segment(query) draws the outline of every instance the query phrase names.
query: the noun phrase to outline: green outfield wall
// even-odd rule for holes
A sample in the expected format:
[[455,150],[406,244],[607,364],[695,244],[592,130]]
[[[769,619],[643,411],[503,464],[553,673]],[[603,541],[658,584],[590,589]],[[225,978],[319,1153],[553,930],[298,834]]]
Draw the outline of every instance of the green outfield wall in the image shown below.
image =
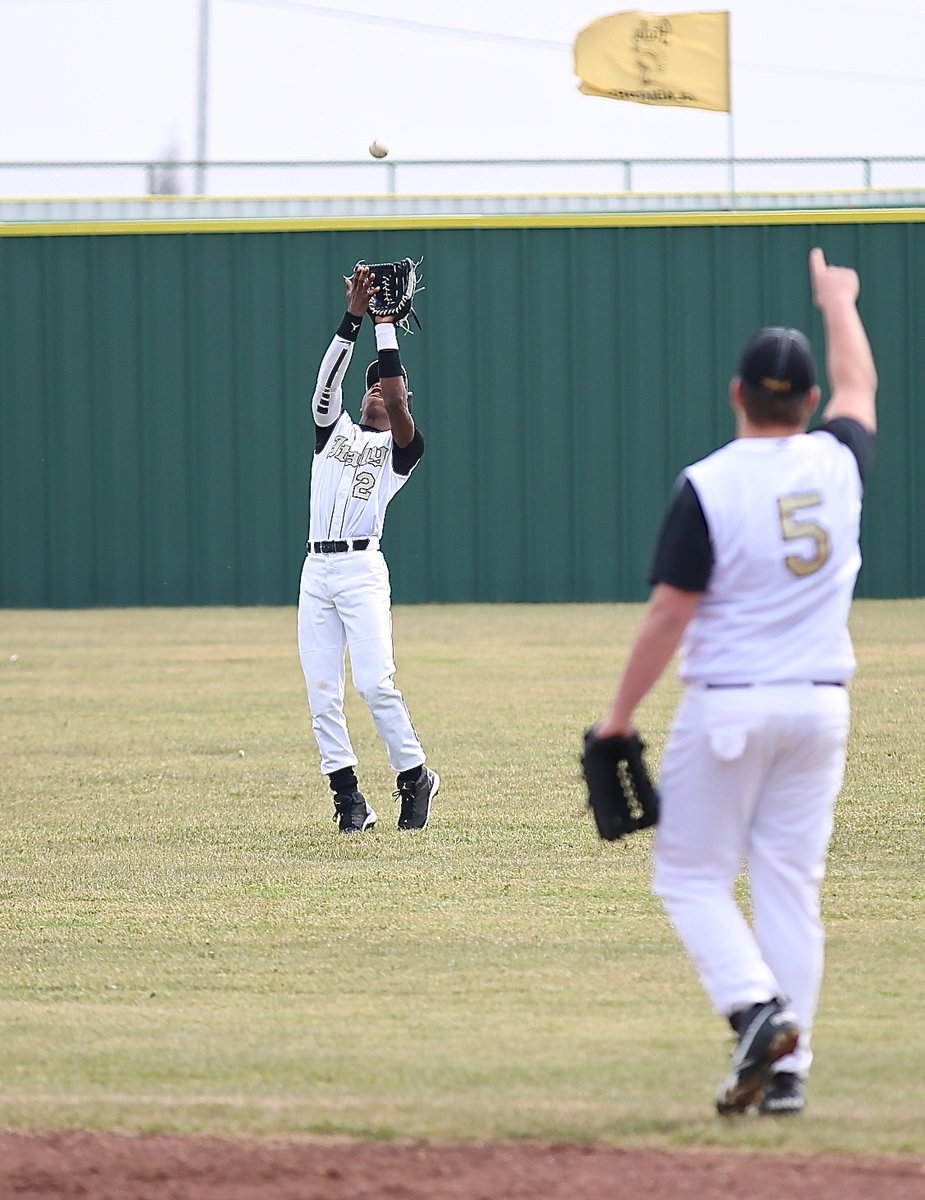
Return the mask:
[[[319,360],[345,308],[342,278],[359,258],[415,257],[427,287],[417,303],[425,329],[400,343],[428,453],[391,508],[384,541],[397,602],[600,602],[644,599],[649,553],[679,468],[733,435],[727,388],[743,341],[762,324],[794,324],[822,344],[805,268],[809,247],[819,243],[832,261],[858,266],[862,277],[862,307],[880,369],[881,436],[867,498],[859,595],[893,597],[925,595],[925,402],[925,211],[480,218],[0,226],[0,607],[294,604],[304,541],[312,438],[308,404]],[[375,356],[371,325],[366,323],[347,382],[348,408],[357,415],[365,364]]]

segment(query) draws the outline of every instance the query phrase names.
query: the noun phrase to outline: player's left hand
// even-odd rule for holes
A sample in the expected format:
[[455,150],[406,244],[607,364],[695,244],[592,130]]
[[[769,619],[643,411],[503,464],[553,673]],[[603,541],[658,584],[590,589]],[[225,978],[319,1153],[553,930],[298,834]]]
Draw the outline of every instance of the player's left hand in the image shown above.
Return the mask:
[[593,728],[585,732],[581,764],[587,788],[588,804],[600,837],[608,841],[615,841],[635,831],[657,824],[659,817],[659,795],[650,777],[644,758],[645,744],[636,732],[629,736],[617,735],[600,737]]
[[631,737],[636,734],[637,730],[632,721],[615,719],[612,714],[608,714],[592,727],[593,732],[596,737],[602,739],[614,737]]

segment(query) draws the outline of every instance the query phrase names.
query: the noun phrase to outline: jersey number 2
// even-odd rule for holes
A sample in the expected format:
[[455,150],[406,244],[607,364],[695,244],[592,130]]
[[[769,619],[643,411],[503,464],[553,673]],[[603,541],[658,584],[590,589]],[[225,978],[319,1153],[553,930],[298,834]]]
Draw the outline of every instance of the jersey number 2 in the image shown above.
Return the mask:
[[364,501],[369,499],[376,481],[376,477],[370,472],[361,471],[355,477],[352,492],[353,497]]
[[831,547],[828,530],[816,521],[797,519],[796,515],[800,510],[815,507],[822,503],[822,495],[817,492],[795,493],[777,499],[782,536],[787,541],[810,538],[816,551],[809,557],[792,554],[785,557],[785,565],[794,575],[801,577],[809,575],[820,569],[830,557]]

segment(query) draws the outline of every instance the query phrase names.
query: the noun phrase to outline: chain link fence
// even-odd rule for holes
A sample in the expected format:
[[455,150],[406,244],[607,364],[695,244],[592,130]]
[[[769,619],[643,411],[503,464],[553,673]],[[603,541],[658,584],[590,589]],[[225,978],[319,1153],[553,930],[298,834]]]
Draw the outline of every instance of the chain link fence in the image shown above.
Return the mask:
[[317,196],[572,193],[642,194],[664,192],[842,191],[848,189],[925,189],[925,157],[857,157],[825,158],[698,158],[680,159],[634,158],[499,160],[207,161],[167,160],[0,162],[0,196],[7,198],[85,196],[196,196],[229,197],[281,195]]

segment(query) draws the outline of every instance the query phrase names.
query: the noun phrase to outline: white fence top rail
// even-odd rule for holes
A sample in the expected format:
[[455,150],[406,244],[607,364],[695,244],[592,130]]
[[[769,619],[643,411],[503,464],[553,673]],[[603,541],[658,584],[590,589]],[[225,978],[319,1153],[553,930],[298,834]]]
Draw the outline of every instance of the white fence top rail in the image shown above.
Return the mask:
[[637,212],[805,208],[920,207],[925,201],[925,157],[858,156],[824,158],[664,158],[406,160],[152,161],[0,161],[0,222],[247,217],[324,217]]

